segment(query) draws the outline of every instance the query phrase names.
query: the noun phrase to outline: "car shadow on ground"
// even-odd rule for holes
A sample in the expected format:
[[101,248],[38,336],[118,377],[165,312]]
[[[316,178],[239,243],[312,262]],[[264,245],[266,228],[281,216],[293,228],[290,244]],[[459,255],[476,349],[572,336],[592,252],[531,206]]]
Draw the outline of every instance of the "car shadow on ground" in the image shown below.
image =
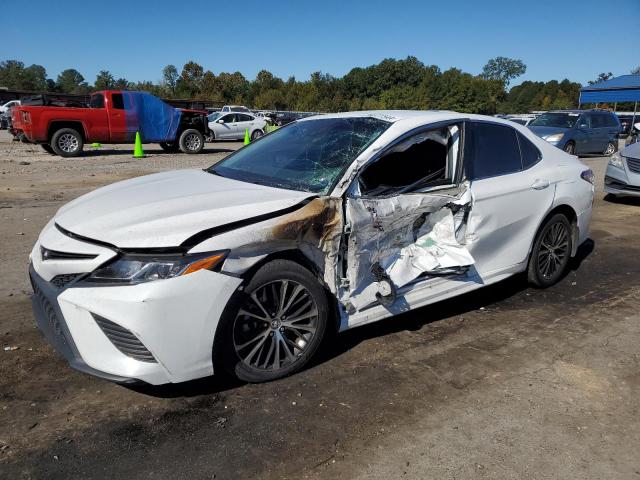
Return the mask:
[[[133,147],[131,150],[113,149],[85,150],[80,157],[89,157],[112,156],[129,156],[133,158]],[[167,152],[161,149],[145,149],[145,155],[176,155],[178,154],[183,155],[181,151],[175,152]],[[226,148],[205,148],[199,153],[202,154],[229,153],[235,151],[234,149]],[[75,158],[69,158],[72,160]]]
[[616,204],[620,204],[634,206],[640,206],[640,197],[626,196],[617,196],[610,194],[606,194],[603,199],[607,202]]
[[[490,305],[504,301],[530,288],[525,274],[521,273],[497,283],[481,289],[445,300],[377,322],[338,334],[329,334],[315,357],[302,371],[318,366],[343,354],[365,341],[404,331],[418,331],[428,325],[441,320],[466,314]],[[214,376],[181,383],[156,386],[144,384],[125,385],[126,387],[140,393],[155,397],[166,398],[192,397],[218,393],[238,388],[246,383],[225,375]],[[589,238],[578,248],[576,256],[572,258],[561,281],[571,272],[577,270],[585,259],[594,251],[595,242]]]

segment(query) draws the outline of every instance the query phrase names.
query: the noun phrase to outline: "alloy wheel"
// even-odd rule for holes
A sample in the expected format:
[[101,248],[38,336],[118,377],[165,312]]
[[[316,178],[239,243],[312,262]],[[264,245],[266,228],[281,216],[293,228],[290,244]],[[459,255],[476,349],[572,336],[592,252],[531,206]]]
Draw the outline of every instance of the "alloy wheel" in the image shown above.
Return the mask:
[[188,150],[193,151],[195,151],[199,149],[201,145],[201,141],[198,135],[194,134],[190,134],[185,137],[184,143]]
[[605,150],[604,155],[608,156],[612,155],[615,151],[615,145],[611,142],[609,142]]
[[540,275],[547,279],[553,278],[558,272],[563,270],[569,254],[569,233],[565,225],[559,222],[556,222],[549,225],[544,233],[538,254],[538,267]]
[[59,137],[58,142],[58,147],[63,151],[67,153],[73,153],[78,149],[79,145],[78,139],[72,134],[65,133]]
[[233,327],[233,339],[235,351],[241,361],[250,368],[265,371],[275,371],[287,367],[297,361],[315,336],[318,326],[318,309],[314,298],[304,286],[292,280],[278,280],[263,285],[247,295],[236,316]]

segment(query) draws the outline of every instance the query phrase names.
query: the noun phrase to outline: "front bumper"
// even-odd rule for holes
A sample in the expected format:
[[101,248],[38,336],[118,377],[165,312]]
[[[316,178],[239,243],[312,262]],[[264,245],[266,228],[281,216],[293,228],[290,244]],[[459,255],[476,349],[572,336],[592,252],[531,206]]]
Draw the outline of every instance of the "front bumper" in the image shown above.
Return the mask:
[[[243,280],[238,278],[205,270],[175,278],[133,285],[99,285],[82,281],[83,277],[115,252],[64,236],[54,229],[45,227],[31,254],[32,263],[29,272],[34,291],[32,303],[37,324],[52,345],[75,369],[116,382],[142,381],[151,384],[177,383],[213,374],[213,341],[220,318],[231,297]],[[40,253],[41,241],[48,249],[71,252],[83,252],[88,249],[99,256],[94,260],[42,260]],[[131,349],[143,350],[151,359],[146,361],[131,353]]]
[[[610,164],[607,167],[605,175],[604,190],[607,193],[617,195],[640,196],[640,173],[630,170],[628,160],[624,157],[623,162],[624,168],[621,169]],[[640,164],[640,160],[631,159],[635,164]]]

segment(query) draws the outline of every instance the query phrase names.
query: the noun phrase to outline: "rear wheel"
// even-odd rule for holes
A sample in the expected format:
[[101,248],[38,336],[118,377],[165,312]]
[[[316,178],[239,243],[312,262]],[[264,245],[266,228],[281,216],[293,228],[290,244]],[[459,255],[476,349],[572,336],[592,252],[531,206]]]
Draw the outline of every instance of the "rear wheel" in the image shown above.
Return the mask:
[[41,144],[41,146],[47,153],[51,154],[55,154],[54,150],[52,148],[49,144]]
[[571,226],[566,216],[560,214],[556,214],[547,220],[538,233],[534,243],[529,261],[528,272],[528,279],[531,284],[540,288],[546,288],[558,282],[565,271],[569,262],[572,249],[572,243]]
[[165,152],[170,153],[174,153],[178,151],[179,151],[179,145],[175,142],[161,142],[159,145]]
[[314,276],[305,268],[294,262],[286,260],[276,260],[265,265],[258,270],[237,299],[237,303],[226,312],[221,324],[222,336],[218,342],[223,350],[225,368],[238,378],[250,382],[264,382],[284,377],[302,369],[318,349],[327,326],[329,313],[327,298],[322,287]]
[[55,154],[65,157],[76,157],[82,153],[84,143],[83,138],[77,130],[69,128],[63,128],[52,134],[50,145]]
[[616,149],[616,144],[613,142],[608,142],[606,147],[603,153],[605,157],[606,156],[610,156],[614,154],[612,153],[615,153]]
[[180,149],[183,153],[192,154],[200,153],[204,146],[204,138],[201,132],[195,129],[188,129],[184,131],[180,136],[178,144]]
[[563,151],[564,150],[567,153],[571,155],[574,155],[575,153],[575,144],[572,142],[568,142],[564,147]]

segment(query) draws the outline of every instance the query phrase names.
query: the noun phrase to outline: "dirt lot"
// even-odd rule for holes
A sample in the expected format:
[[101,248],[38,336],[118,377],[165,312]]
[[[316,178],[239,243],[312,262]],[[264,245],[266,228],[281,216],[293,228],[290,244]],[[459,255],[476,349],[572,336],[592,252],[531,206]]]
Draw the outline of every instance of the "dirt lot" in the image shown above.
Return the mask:
[[[46,343],[33,322],[26,272],[29,252],[41,228],[62,204],[91,189],[125,178],[167,169],[209,166],[240,143],[210,143],[204,156],[169,155],[149,146],[145,160],[131,159],[131,146],[100,148],[80,159],[64,160],[48,155],[38,147],[13,143],[0,131],[0,209],[3,275],[0,279],[0,478],[282,478],[431,478],[440,479],[487,478],[640,479],[640,201],[611,201],[598,192],[594,213],[592,241],[582,246],[570,274],[558,285],[546,291],[530,289],[517,277],[474,293],[343,334],[313,367],[289,379],[262,385],[228,385],[215,378],[164,387],[129,389],[72,371]],[[583,159],[595,170],[600,191],[606,159]]]

